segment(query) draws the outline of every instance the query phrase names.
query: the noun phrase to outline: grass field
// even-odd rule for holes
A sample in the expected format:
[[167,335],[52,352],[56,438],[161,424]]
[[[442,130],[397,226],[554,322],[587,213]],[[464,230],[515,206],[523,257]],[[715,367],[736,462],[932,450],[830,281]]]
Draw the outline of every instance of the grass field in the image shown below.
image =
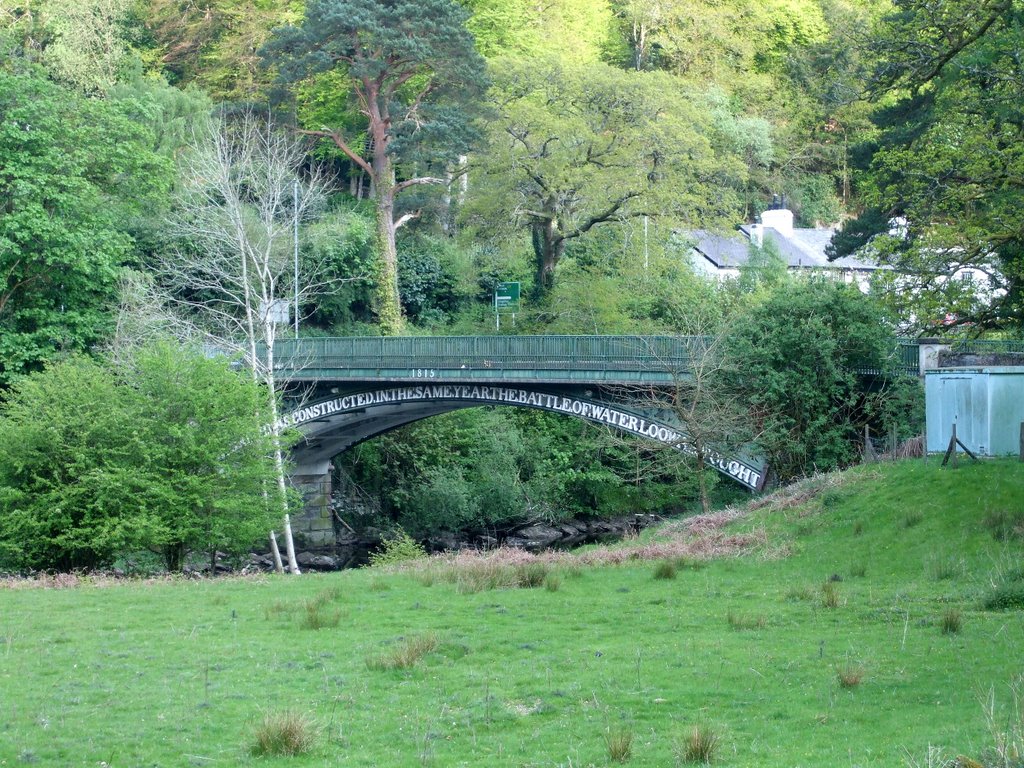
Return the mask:
[[[488,589],[451,577],[450,565],[399,574],[367,569],[329,575],[144,583],[96,583],[46,589],[10,582],[0,588],[0,764],[129,768],[193,766],[685,766],[695,734],[710,738],[716,765],[793,767],[928,765],[929,746],[977,757],[996,743],[992,730],[1021,740],[1012,687],[1024,671],[1024,532],[1024,463],[999,461],[945,470],[918,462],[867,467],[778,498],[731,525],[762,543],[743,557],[626,562],[615,566],[537,565],[536,588]],[[277,717],[306,733],[297,756],[258,755],[257,732]]]

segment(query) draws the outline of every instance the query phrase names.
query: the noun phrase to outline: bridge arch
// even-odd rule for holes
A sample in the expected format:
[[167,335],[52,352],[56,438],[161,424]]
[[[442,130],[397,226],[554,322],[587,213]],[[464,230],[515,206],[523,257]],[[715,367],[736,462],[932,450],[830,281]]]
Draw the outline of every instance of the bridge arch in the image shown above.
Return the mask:
[[[329,473],[329,460],[356,444],[404,425],[450,411],[489,405],[533,408],[578,418],[667,445],[693,455],[686,433],[670,412],[645,409],[582,389],[439,382],[381,386],[335,394],[297,407],[281,419],[286,426],[299,428],[305,438],[291,451],[297,475],[308,477]],[[747,456],[712,453],[707,457],[707,464],[750,490],[762,490],[766,480],[767,470],[763,463]]]

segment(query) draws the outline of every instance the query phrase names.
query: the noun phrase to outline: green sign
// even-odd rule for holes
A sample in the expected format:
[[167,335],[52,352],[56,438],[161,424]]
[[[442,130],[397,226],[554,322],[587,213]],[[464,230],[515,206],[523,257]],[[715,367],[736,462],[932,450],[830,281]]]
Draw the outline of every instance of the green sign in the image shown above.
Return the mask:
[[502,282],[497,285],[494,296],[494,305],[497,313],[515,313],[520,311],[520,282]]

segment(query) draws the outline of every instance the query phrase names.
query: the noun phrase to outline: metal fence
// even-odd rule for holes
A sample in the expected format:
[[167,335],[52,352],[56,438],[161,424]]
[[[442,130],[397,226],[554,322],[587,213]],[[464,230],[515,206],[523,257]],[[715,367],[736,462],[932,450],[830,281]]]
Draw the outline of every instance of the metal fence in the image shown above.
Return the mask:
[[282,340],[275,347],[276,360],[281,368],[297,370],[306,367],[343,370],[384,370],[414,367],[452,370],[471,367],[504,370],[581,370],[672,371],[688,369],[693,354],[707,345],[705,337],[634,336],[462,336],[458,337],[338,337]]
[[[555,336],[497,336],[406,337],[317,337],[280,340],[275,347],[276,367],[284,374],[302,371],[335,372],[339,375],[370,375],[374,372],[416,368],[456,371],[460,369],[492,369],[496,371],[605,371],[685,373],[695,359],[704,354],[715,339],[704,336],[604,336],[565,335]],[[914,375],[918,373],[918,342],[910,339],[899,339],[894,346],[896,372]],[[858,372],[867,375],[884,375],[892,370],[864,365]]]

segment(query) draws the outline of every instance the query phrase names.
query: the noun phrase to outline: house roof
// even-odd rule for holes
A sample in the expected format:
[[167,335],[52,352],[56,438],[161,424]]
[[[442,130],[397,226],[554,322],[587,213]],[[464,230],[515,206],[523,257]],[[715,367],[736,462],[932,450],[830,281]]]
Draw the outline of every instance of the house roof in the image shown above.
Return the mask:
[[[796,269],[804,268],[834,270],[851,269],[861,271],[871,271],[882,268],[877,263],[864,259],[845,257],[830,262],[826,256],[826,249],[831,240],[835,230],[827,229],[794,228],[790,236],[770,227],[762,227],[764,240],[773,242],[789,268]],[[739,234],[725,235],[699,230],[692,233],[695,243],[693,248],[719,269],[744,267],[748,261],[750,244],[756,225],[745,224],[739,227]]]

